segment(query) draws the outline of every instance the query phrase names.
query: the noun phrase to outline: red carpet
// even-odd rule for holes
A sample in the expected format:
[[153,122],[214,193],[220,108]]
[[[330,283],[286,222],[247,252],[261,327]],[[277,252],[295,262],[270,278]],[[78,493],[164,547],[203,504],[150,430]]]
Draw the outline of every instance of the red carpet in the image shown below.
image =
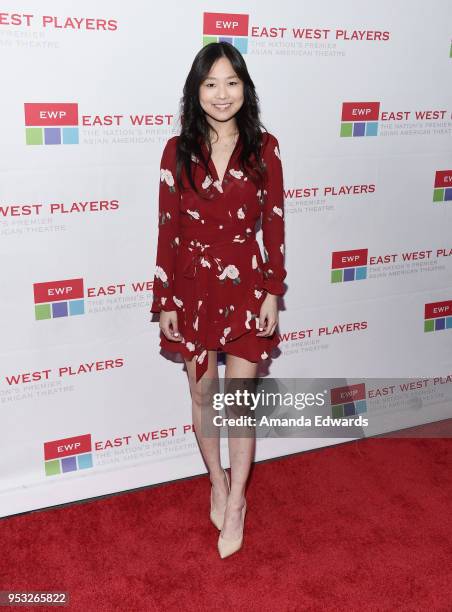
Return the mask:
[[208,519],[209,483],[206,475],[182,481],[0,520],[0,531],[3,553],[0,563],[0,590],[67,590],[71,595],[71,605],[65,609],[85,611],[199,611],[228,610],[291,611],[450,611],[452,607],[452,506],[451,439],[377,439],[350,442],[254,465],[247,495],[248,509],[243,549],[223,561],[216,551],[218,533]]

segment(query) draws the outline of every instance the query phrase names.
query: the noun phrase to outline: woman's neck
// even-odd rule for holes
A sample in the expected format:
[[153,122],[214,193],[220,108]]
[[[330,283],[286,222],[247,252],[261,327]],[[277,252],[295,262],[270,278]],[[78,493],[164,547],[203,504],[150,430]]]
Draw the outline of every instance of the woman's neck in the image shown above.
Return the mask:
[[[215,124],[214,126],[210,125],[210,127],[215,127],[215,129],[218,134],[218,141],[227,141],[232,139],[237,136],[239,132],[237,124],[235,122],[231,124],[227,123],[224,125],[220,123]],[[210,140],[216,141],[217,137],[216,133],[212,129],[210,132]]]

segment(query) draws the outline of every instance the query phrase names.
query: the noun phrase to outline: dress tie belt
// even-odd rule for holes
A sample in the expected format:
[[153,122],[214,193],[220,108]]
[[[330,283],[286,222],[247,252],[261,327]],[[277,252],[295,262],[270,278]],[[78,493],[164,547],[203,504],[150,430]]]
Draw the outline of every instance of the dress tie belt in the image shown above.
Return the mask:
[[196,383],[208,369],[208,358],[207,341],[208,323],[207,318],[208,314],[207,305],[209,277],[214,269],[219,276],[227,268],[222,259],[222,249],[231,245],[249,243],[255,240],[255,233],[245,234],[236,234],[229,240],[209,244],[201,242],[197,239],[181,238],[181,243],[185,245],[189,253],[183,271],[185,277],[193,280],[193,288],[195,307],[192,324],[197,333],[196,337],[194,354],[196,361]]

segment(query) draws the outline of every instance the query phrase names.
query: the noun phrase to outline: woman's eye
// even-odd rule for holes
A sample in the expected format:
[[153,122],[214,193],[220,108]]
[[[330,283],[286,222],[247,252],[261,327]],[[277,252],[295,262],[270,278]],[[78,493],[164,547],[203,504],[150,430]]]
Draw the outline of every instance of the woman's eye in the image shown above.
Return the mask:
[[230,84],[232,84],[236,85],[238,83],[234,81],[230,82]]

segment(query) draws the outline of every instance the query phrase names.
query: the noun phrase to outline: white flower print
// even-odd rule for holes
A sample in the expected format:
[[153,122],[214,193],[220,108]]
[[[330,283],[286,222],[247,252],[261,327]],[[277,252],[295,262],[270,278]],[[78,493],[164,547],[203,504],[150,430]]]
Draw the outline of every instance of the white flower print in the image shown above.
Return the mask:
[[167,185],[171,188],[172,187],[174,187],[175,183],[174,178],[172,172],[168,169],[163,169],[162,167],[160,176],[161,178],[161,182],[165,181]]
[[247,329],[251,329],[250,325],[249,323],[252,317],[252,315],[251,311],[247,310],[246,313],[246,317],[245,326]]
[[198,329],[198,325],[199,317],[198,315],[193,323],[193,328],[197,331]]
[[200,364],[202,364],[207,354],[207,349],[203,350],[201,354],[197,357],[197,362]]
[[155,268],[155,276],[161,280],[162,280],[163,283],[167,282],[168,278],[166,273],[162,267],[157,265]]
[[198,211],[195,211],[187,210],[187,213],[191,215],[194,218],[198,220],[199,220],[200,216]]
[[192,161],[196,163],[200,162],[199,161],[198,157],[192,153],[191,158]]
[[256,290],[254,292],[256,299],[259,299],[261,297],[262,293],[262,291]]
[[239,170],[230,169],[229,172],[232,176],[238,179],[241,179],[243,175],[243,172]]
[[223,225],[219,225],[219,229],[223,229]]
[[231,327],[226,327],[228,328],[225,328],[223,332],[223,336],[226,337],[231,331]]
[[237,215],[239,219],[243,219],[245,218],[245,214],[242,207],[238,209],[237,214]]
[[239,277],[239,271],[235,265],[231,264],[227,266],[226,266],[223,271],[218,277],[220,280],[224,280],[227,277],[234,280],[235,279]]
[[266,359],[268,358],[268,354],[264,351],[261,355],[261,359]]
[[279,148],[278,150],[278,146],[275,145],[274,150],[274,152],[277,157],[277,158],[281,160]]
[[280,216],[282,217],[283,216],[283,212],[282,209],[276,206],[273,207],[273,212],[274,212]]
[[255,254],[252,257],[252,269],[256,269],[258,266],[257,258]]
[[234,310],[235,309],[234,305],[231,304],[230,306],[230,310]]
[[165,305],[166,301],[167,301],[167,297],[163,296],[161,298],[161,304],[164,305]]
[[205,267],[211,268],[211,264],[206,258],[202,257],[201,260],[201,264],[204,268]]
[[285,244],[281,243],[280,248],[281,253],[284,254],[284,245]]
[[219,180],[215,180],[213,184],[217,189],[220,193],[224,193],[223,192],[222,186]]
[[212,177],[210,175],[206,175],[206,176],[202,184],[203,189],[207,189],[213,181]]
[[198,310],[199,310],[202,304],[203,300],[198,300]]
[[187,349],[192,352],[193,351],[195,350],[195,345],[191,342],[187,342],[186,345]]
[[223,346],[226,342],[226,339],[223,337],[220,338],[220,342]]
[[173,296],[173,300],[176,305],[180,308],[183,306],[183,301],[179,299],[175,296]]
[[174,239],[174,241],[178,246],[180,242],[180,240],[178,236],[177,235]]
[[243,238],[241,238],[240,234],[239,234],[234,237],[233,242],[237,242],[241,243],[245,242],[245,239]]

